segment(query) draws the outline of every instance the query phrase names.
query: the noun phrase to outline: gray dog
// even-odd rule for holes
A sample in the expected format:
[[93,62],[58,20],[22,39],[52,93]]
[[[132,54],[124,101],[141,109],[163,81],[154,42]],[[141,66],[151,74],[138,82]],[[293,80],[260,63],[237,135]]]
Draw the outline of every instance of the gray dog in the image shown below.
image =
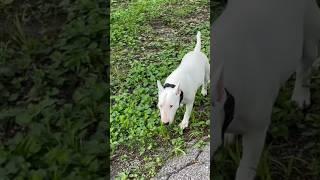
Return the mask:
[[250,180],[254,179],[261,152],[263,148],[267,130],[271,120],[272,108],[280,88],[295,71],[296,79],[292,100],[301,108],[306,107],[310,104],[310,91],[308,87],[311,68],[318,55],[318,44],[320,37],[320,13],[315,0],[230,0],[222,14],[214,23],[212,29],[211,47],[212,61],[212,76],[213,86],[212,90],[213,100],[213,120],[211,124],[213,128],[212,135],[213,140],[211,153],[211,157],[222,143],[225,133],[237,134],[242,136],[243,154],[236,175],[236,180]]

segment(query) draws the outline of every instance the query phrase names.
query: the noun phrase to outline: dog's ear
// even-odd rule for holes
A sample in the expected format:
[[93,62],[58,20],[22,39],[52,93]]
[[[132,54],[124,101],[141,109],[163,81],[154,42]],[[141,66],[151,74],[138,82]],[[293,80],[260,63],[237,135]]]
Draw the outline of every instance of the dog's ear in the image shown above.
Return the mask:
[[181,91],[180,84],[179,81],[174,89],[174,91],[176,95],[180,95]]
[[159,93],[163,91],[164,88],[163,87],[161,84],[162,83],[158,80],[157,79],[157,84]]

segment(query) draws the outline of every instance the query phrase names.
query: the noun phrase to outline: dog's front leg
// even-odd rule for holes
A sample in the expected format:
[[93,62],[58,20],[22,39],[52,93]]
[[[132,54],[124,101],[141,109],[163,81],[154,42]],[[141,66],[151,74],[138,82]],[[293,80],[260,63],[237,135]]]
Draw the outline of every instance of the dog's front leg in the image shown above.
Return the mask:
[[310,104],[310,90],[309,85],[310,83],[311,65],[309,66],[305,64],[302,63],[301,66],[298,67],[296,74],[296,78],[295,85],[291,99],[295,102],[296,102],[297,106],[301,109],[307,108]]
[[260,157],[262,151],[264,146],[266,131],[257,131],[253,133],[247,133],[242,136],[243,152],[242,158],[239,165],[236,176],[236,180],[252,180],[254,179],[256,175],[256,171]]
[[179,125],[181,129],[186,129],[184,128],[188,127],[189,120],[193,107],[194,101],[190,102],[192,103],[187,103],[186,106],[186,110],[184,114],[183,120],[182,121]]
[[213,139],[213,145],[210,152],[212,157],[222,143],[222,128],[224,120],[224,111],[223,106],[224,104],[217,102],[216,102],[213,108],[213,112],[212,115],[213,117],[211,122],[211,126],[213,126],[213,130],[211,131],[211,135]]

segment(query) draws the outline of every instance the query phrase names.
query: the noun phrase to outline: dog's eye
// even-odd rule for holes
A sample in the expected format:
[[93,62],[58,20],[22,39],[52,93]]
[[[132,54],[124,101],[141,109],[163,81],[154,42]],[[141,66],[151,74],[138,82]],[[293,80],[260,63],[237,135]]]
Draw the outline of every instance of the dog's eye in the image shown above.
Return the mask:
[[174,105],[170,105],[170,108],[174,107],[172,106]]

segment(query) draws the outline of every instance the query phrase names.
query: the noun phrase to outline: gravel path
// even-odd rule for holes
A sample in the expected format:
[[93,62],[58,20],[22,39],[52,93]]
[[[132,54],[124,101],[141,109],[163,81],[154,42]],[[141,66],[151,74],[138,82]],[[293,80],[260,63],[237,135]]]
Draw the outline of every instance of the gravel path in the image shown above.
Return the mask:
[[159,180],[209,180],[210,172],[210,155],[209,157],[210,151],[210,144],[207,144],[204,148],[200,149],[199,149],[195,147],[191,147],[186,151],[186,155],[181,156],[173,158],[167,161],[166,163],[161,169],[157,175],[154,179]]

